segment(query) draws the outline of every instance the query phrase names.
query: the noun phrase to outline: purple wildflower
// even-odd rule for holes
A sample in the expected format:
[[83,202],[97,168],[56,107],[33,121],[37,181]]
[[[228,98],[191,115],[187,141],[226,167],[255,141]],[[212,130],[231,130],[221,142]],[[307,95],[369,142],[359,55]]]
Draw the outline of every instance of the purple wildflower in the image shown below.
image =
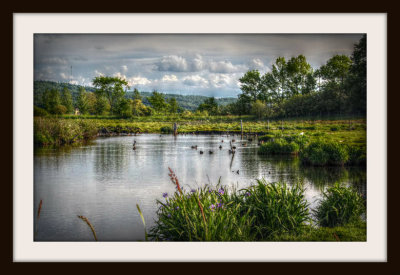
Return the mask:
[[250,192],[246,192],[245,195],[246,196],[248,197],[252,194]]
[[191,189],[191,193],[195,193],[197,191],[195,189]]
[[166,217],[171,218],[171,214],[167,214],[169,215]]
[[178,210],[180,209],[178,205],[175,209]]
[[218,190],[219,194],[224,195],[224,189],[220,188],[222,189],[219,189],[219,192]]
[[209,207],[212,212],[216,210],[213,209],[215,209],[215,205],[213,204],[212,203],[210,207]]
[[168,193],[163,193],[163,197],[166,198],[168,197]]
[[222,203],[218,203],[217,206],[217,208],[222,208],[223,204]]

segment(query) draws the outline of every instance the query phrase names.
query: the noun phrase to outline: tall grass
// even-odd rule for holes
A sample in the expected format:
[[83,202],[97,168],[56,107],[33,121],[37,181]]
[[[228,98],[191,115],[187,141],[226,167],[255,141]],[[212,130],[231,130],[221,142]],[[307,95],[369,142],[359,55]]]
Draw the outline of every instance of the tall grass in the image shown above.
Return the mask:
[[318,206],[314,212],[315,217],[317,222],[320,226],[327,227],[341,226],[353,222],[359,222],[361,219],[361,214],[365,213],[365,202],[362,196],[357,191],[352,188],[343,186],[339,184],[336,184],[329,188],[323,193],[323,197]]
[[78,218],[79,218],[85,222],[89,227],[91,230],[94,237],[95,241],[98,241],[96,232],[93,225],[90,222],[87,217],[79,215],[78,214]]
[[[300,233],[310,219],[308,205],[304,197],[304,190],[299,186],[290,187],[285,184],[279,183],[268,184],[263,180],[258,180],[256,185],[238,191],[224,187],[218,183],[215,187],[208,186],[187,192],[177,187],[177,191],[170,196],[164,192],[164,200],[157,200],[158,208],[155,224],[150,230],[149,236],[152,240],[183,241],[243,241],[266,240],[278,234],[286,233],[295,234]],[[176,176],[170,169],[170,176],[173,183],[177,182]]]
[[276,139],[263,144],[262,143],[258,151],[259,154],[296,154],[300,151],[300,147],[297,143],[293,142],[289,142],[284,139]]
[[257,184],[246,189],[243,189],[241,194],[238,196],[236,201],[241,204],[241,211],[248,214],[253,218],[252,229],[258,239],[268,239],[285,233],[296,234],[301,233],[306,224],[310,219],[308,205],[304,196],[304,190],[300,185],[288,186],[284,183],[268,183],[264,179],[257,180]]
[[332,165],[343,165],[347,163],[349,159],[349,155],[348,150],[345,145],[336,142],[319,140],[318,141],[312,142],[301,151],[300,157],[303,163],[317,166]]
[[98,131],[95,125],[83,120],[65,120],[53,118],[34,117],[34,143],[37,145],[58,145],[71,144],[78,141],[88,140],[92,138],[96,137]]

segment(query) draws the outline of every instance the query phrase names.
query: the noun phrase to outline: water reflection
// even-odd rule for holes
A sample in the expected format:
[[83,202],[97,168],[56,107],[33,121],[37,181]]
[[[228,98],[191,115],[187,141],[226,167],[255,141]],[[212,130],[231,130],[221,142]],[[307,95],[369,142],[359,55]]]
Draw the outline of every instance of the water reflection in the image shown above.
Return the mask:
[[[244,187],[254,183],[255,179],[264,178],[269,182],[282,181],[290,184],[301,183],[307,188],[306,197],[313,207],[323,189],[336,182],[342,182],[353,185],[365,194],[366,186],[366,169],[358,167],[303,167],[298,159],[290,156],[281,157],[263,156],[257,154],[257,141],[241,141],[239,136],[211,136],[189,135],[174,137],[170,135],[141,135],[139,136],[98,138],[94,143],[77,147],[49,148],[35,150],[34,164],[35,178],[35,211],[40,199],[43,199],[43,209],[41,214],[40,227],[36,240],[44,241],[53,240],[61,241],[92,240],[92,236],[86,225],[75,216],[85,214],[95,226],[99,239],[113,241],[142,240],[144,236],[142,224],[135,207],[136,202],[140,205],[148,226],[152,226],[156,208],[155,199],[160,199],[163,192],[173,193],[175,190],[168,176],[168,167],[172,167],[185,189],[194,188],[208,184],[216,184],[220,178],[222,184]],[[229,141],[236,138],[236,155],[229,154]],[[137,141],[136,150],[132,150],[133,140]],[[190,147],[198,145],[197,150]],[[199,154],[200,149],[205,154]],[[208,154],[211,149],[214,154]],[[241,145],[246,142],[246,146]]]

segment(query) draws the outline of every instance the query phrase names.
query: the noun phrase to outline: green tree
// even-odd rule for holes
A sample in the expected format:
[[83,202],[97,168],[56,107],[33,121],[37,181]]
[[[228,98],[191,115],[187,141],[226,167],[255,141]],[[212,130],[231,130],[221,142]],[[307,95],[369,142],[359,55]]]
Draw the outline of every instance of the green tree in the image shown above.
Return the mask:
[[304,93],[309,92],[309,82],[312,77],[312,71],[311,64],[307,63],[306,59],[304,55],[300,55],[292,58],[287,62],[287,68],[286,66],[288,81],[288,88],[289,88],[286,92],[287,94],[286,99],[294,95],[300,94]]
[[219,111],[219,107],[214,97],[210,97],[210,98],[205,99],[203,103],[200,104],[197,110],[201,112],[206,111],[211,115],[217,115]]
[[329,84],[333,84],[337,86],[341,89],[343,89],[346,78],[348,76],[349,72],[352,62],[348,56],[344,55],[335,55],[327,61],[326,65],[321,66],[320,69],[323,79]]
[[79,90],[77,100],[77,107],[79,110],[81,114],[87,114],[88,110],[88,96],[86,90],[82,87],[80,87]]
[[178,112],[179,105],[178,104],[176,98],[173,97],[168,100],[169,110],[170,113],[174,113],[174,114]]
[[158,112],[162,112],[166,110],[168,106],[169,105],[165,102],[165,98],[163,94],[156,91],[153,91],[151,96],[147,98],[149,99],[148,100],[154,109]]
[[132,117],[132,101],[131,99],[121,98],[116,106],[115,111],[118,115],[124,118],[128,118]]
[[95,93],[89,92],[87,94],[87,103],[88,101],[87,109],[88,113],[92,114],[96,114],[96,107],[97,101]]
[[252,113],[255,115],[260,119],[264,116],[266,115],[266,111],[267,107],[265,103],[260,100],[256,100],[256,101],[252,103]]
[[133,100],[142,100],[142,97],[139,91],[137,91],[139,90],[135,88],[133,92],[133,97],[132,95]]
[[66,113],[72,113],[74,109],[73,106],[73,101],[71,91],[66,87],[64,87],[61,93],[61,105],[65,106],[66,110]]
[[117,104],[120,104],[120,100],[125,97],[125,92],[124,88],[127,89],[128,87],[128,82],[125,80],[118,77],[102,76],[93,78],[93,85],[96,89],[96,93],[105,97],[110,105],[110,110],[113,114]]
[[354,50],[351,57],[352,64],[349,70],[349,76],[347,80],[346,86],[349,93],[349,99],[352,112],[360,112],[365,114],[366,110],[367,72],[367,50],[366,37],[365,33],[358,43],[354,45]]
[[56,114],[57,112],[57,106],[61,105],[60,95],[58,90],[54,89],[48,89],[50,90],[45,90],[45,91],[43,95],[43,103],[45,110],[51,114]]

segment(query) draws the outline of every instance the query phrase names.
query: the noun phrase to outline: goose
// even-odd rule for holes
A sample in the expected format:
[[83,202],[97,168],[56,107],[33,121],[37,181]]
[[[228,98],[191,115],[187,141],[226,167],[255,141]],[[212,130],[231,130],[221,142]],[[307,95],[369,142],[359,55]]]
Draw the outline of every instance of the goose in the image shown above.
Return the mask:
[[222,145],[221,146],[220,144],[219,149],[222,149]]
[[209,154],[213,154],[213,150],[212,152],[210,149]]
[[200,150],[200,154],[203,154],[203,151]]

